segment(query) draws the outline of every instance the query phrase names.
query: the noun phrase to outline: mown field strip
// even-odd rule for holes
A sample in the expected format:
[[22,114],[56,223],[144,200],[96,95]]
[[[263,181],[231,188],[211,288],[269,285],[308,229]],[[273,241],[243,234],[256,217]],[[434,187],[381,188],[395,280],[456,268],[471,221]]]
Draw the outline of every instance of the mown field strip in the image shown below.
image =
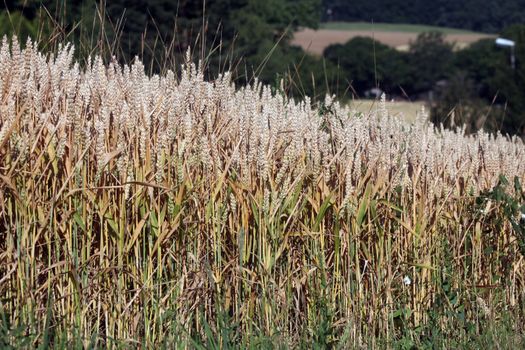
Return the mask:
[[[304,29],[295,33],[292,43],[301,47],[305,50],[316,55],[321,55],[326,47],[335,44],[343,44],[355,37],[370,37],[382,43],[401,50],[407,50],[411,41],[415,41],[420,32],[401,31],[397,31],[393,28],[386,30],[382,29],[374,30],[369,29],[347,30],[325,29],[314,30],[310,29]],[[478,33],[446,33],[445,37],[448,42],[455,43],[458,48],[463,48],[476,41],[486,38],[494,38],[494,35]]]

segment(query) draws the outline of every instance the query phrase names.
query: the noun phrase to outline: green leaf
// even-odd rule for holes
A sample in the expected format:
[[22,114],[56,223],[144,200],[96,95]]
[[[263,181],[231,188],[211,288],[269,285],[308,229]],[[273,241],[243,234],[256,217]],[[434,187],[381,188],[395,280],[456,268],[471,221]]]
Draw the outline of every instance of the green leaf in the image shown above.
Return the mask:
[[316,217],[314,224],[314,231],[318,232],[320,224],[324,217],[327,211],[332,205],[332,195],[330,194],[323,202]]
[[371,186],[367,184],[364,195],[359,207],[357,214],[357,225],[358,229],[360,229],[364,220],[368,208],[371,190]]
[[82,230],[82,231],[86,232],[86,228],[85,224],[82,219],[82,218],[78,212],[75,212],[73,216],[73,218],[75,222]]

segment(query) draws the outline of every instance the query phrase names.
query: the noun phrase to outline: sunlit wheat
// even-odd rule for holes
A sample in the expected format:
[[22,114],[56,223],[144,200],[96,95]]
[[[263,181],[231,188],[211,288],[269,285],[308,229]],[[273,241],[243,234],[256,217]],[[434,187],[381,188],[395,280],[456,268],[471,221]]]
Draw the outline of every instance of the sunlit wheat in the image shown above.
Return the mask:
[[[481,133],[471,136],[430,126],[423,111],[414,124],[390,116],[383,103],[377,113],[357,114],[330,97],[316,107],[308,100],[296,101],[258,82],[237,88],[227,72],[213,81],[204,81],[204,72],[189,60],[179,75],[147,76],[140,60],[127,67],[93,58],[85,68],[73,62],[73,47],[65,45],[56,55],[40,53],[30,41],[24,49],[3,39],[0,56],[0,308],[11,324],[20,324],[35,346],[44,340],[51,323],[56,338],[90,340],[94,333],[100,345],[117,339],[131,346],[136,340],[148,348],[171,336],[191,348],[190,337],[208,336],[206,325],[220,338],[223,314],[238,326],[238,341],[258,332],[293,347],[303,339],[314,339],[322,321],[329,325],[328,342],[335,342],[345,334],[348,346],[375,345],[375,335],[392,339],[397,333],[391,314],[401,307],[411,308],[410,324],[423,324],[441,292],[444,278],[467,302],[467,316],[476,319],[476,300],[482,300],[481,311],[494,313],[504,304],[512,307],[524,302],[524,267],[512,225],[488,218],[497,208],[482,216],[474,209],[476,196],[496,186],[500,175],[525,181],[525,145],[519,138]],[[497,285],[498,293],[479,298],[472,286]],[[441,327],[450,327],[443,318]]]

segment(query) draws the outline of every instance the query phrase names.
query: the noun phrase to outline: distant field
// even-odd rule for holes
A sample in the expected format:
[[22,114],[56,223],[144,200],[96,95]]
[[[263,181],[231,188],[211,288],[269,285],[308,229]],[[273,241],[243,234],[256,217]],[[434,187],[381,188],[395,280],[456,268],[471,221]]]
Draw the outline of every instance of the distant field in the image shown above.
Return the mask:
[[475,32],[459,29],[443,27],[430,26],[424,25],[402,24],[380,23],[356,22],[328,22],[320,24],[321,29],[334,30],[357,31],[381,31],[396,32],[419,33],[427,31],[439,31],[448,34],[480,34]]
[[456,29],[417,25],[376,23],[376,24],[358,22],[354,23],[332,22],[323,24],[319,30],[304,29],[296,33],[292,43],[301,47],[307,51],[316,54],[321,55],[326,47],[333,44],[343,44],[355,37],[371,37],[380,42],[402,51],[407,50],[411,41],[416,40],[418,34],[427,31],[441,31],[446,34],[446,40],[455,44],[458,49],[463,48],[474,42],[484,38],[492,38],[496,36],[494,35],[464,31]]
[[[389,115],[399,117],[405,120],[410,121],[414,121],[417,115],[421,110],[424,103],[419,101],[414,102],[398,101],[388,101],[386,105]],[[365,114],[374,113],[378,110],[379,106],[379,101],[375,100],[367,100],[363,99],[361,100],[355,100],[351,101],[348,105],[351,109],[354,109]]]

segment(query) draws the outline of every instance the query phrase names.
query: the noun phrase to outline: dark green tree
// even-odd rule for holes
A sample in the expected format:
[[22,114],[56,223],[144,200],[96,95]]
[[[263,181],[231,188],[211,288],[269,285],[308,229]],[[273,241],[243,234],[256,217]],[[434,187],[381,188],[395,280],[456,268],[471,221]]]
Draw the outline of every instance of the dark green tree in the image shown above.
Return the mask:
[[34,41],[41,35],[49,34],[49,24],[45,12],[41,10],[41,2],[34,0],[6,0],[4,3],[4,8],[0,12],[0,37],[5,36],[17,35],[20,42],[25,43],[28,37],[31,37]]
[[[487,120],[482,123],[486,129],[525,136],[525,84],[525,25],[515,25],[504,30],[500,35],[515,41],[516,45],[516,66],[514,70],[510,63],[510,49],[496,46],[493,39],[482,40],[457,53],[455,57],[451,77],[464,76],[469,83],[463,84],[463,89],[452,89],[438,99],[441,111],[436,110],[435,121],[443,121],[445,110],[458,104],[469,105],[480,105],[479,98],[483,99],[485,104],[490,107],[490,113],[479,113],[477,118],[471,117],[473,126],[479,125],[479,121],[487,115]],[[457,100],[452,101],[455,95]]]
[[362,95],[366,90],[376,87],[380,88],[391,94],[401,94],[402,90],[400,89],[405,83],[405,78],[408,72],[407,59],[405,54],[378,42],[374,42],[371,38],[358,37],[348,41],[345,45],[340,44],[332,45],[326,48],[324,52],[324,57],[335,65],[341,67],[346,79],[350,82],[354,90],[358,95]]
[[323,0],[323,20],[355,21],[422,24],[461,28],[491,33],[498,32],[508,26],[525,22],[525,0],[504,0],[498,1],[476,0],[436,0],[432,1],[424,0],[407,0],[403,1],[375,0]]
[[496,46],[493,39],[483,39],[456,53],[453,64],[456,72],[465,72],[468,79],[475,83],[474,87],[478,96],[490,101],[497,97],[499,90],[494,84],[493,79],[497,71],[508,68],[509,52]]
[[464,126],[467,134],[474,133],[481,129],[491,132],[494,132],[499,130],[504,119],[505,113],[503,106],[496,104],[491,105],[490,102],[478,96],[475,82],[469,78],[465,72],[459,71],[451,77],[444,85],[437,88],[435,92],[436,100],[431,109],[431,114],[430,118],[433,123],[437,125],[443,124],[444,127],[449,128],[460,127]]
[[[510,111],[508,117],[504,120],[502,128],[504,132],[515,133],[525,136],[525,25],[514,25],[507,28],[500,35],[510,39],[516,43],[515,51],[516,65],[515,70],[511,67],[508,60],[497,70],[493,80],[493,86],[500,88],[500,102],[505,98],[505,103],[508,103]],[[505,53],[509,56],[509,51]]]
[[409,61],[410,71],[409,77],[410,81],[407,87],[411,94],[424,92],[432,90],[437,81],[447,78],[450,69],[452,65],[454,55],[453,50],[453,45],[446,42],[442,33],[438,32],[427,32],[419,34],[415,41],[410,44],[408,60]]
[[188,47],[192,47],[198,57],[207,61],[210,66],[211,72],[239,66],[250,73],[257,71],[267,81],[263,63],[269,53],[276,51],[275,46],[287,46],[292,33],[300,26],[314,27],[318,25],[320,14],[320,0],[299,1],[295,0],[218,0],[196,1],[184,0],[174,1],[160,0],[131,2],[116,0],[108,4],[107,11],[112,23],[117,23],[119,18],[123,19],[124,23],[120,31],[112,35],[120,40],[121,56],[128,61],[138,54],[149,66],[157,68],[178,66]]

